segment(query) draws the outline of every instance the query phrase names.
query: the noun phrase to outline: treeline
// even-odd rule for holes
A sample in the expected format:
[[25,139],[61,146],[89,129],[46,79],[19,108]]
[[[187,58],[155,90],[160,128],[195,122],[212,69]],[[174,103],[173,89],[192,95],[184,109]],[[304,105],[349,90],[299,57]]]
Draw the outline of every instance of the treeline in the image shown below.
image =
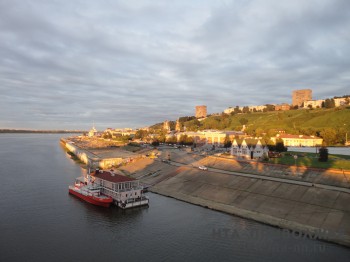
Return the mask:
[[[210,129],[223,130],[243,131],[251,136],[264,138],[267,141],[281,131],[283,131],[288,134],[312,136],[322,137],[326,145],[344,145],[346,141],[347,133],[350,137],[350,108],[346,106],[328,109],[310,109],[283,111],[275,111],[263,113],[256,112],[252,112],[232,114],[227,114],[223,113],[218,115],[214,115],[200,121],[194,117],[184,117],[179,119],[181,131],[198,131]],[[151,134],[155,134],[158,140],[166,142],[166,131],[163,130],[163,125],[158,124],[159,129],[151,129],[150,132],[144,131],[139,131],[135,137],[145,140]]]

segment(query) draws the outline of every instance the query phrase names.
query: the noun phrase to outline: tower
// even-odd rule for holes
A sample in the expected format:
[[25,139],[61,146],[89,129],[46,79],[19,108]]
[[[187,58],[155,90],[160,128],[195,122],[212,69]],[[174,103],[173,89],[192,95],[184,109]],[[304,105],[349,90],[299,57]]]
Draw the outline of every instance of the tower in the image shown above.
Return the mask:
[[304,102],[308,100],[312,100],[312,90],[310,89],[304,89],[300,90],[294,90],[292,93],[292,105],[294,106],[298,106],[300,107]]
[[179,132],[181,131],[181,124],[179,120],[178,121],[177,119],[176,124],[175,130]]
[[170,125],[169,121],[165,121],[164,123],[163,121],[163,129],[165,129],[168,133],[170,130]]
[[207,115],[207,106],[205,105],[199,105],[201,106],[196,106],[195,109],[196,110],[195,113],[195,117],[198,118],[205,118]]

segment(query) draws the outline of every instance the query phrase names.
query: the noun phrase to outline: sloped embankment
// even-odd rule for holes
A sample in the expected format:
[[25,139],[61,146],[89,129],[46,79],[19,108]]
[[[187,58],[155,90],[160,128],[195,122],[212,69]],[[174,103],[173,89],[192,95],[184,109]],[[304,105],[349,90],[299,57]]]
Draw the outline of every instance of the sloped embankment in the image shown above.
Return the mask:
[[197,169],[188,167],[183,168],[167,179],[163,180],[151,188],[151,191],[157,193],[195,204],[262,222],[271,225],[307,233],[312,233],[315,237],[345,245],[350,246],[350,207],[348,204],[350,200],[350,194],[336,191],[292,184],[285,183],[210,172],[201,171]]

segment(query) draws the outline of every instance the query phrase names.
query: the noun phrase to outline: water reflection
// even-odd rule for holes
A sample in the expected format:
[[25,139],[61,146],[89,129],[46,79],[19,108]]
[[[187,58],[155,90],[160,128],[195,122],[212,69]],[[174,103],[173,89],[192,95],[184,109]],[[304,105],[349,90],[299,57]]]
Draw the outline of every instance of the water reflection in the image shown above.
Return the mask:
[[[0,203],[3,211],[0,217],[0,261],[147,261],[259,261],[263,260],[274,261],[327,261],[337,259],[337,261],[347,261],[350,255],[349,249],[328,243],[305,238],[281,235],[281,230],[249,220],[214,211],[148,192],[151,206],[122,211],[116,207],[104,208],[92,205],[68,194],[68,185],[73,183],[75,178],[86,171],[69,158],[59,146],[60,135],[28,135],[24,136],[10,135],[3,139],[0,134],[0,163],[2,167],[2,190],[0,190]],[[20,159],[12,166],[13,159]]]

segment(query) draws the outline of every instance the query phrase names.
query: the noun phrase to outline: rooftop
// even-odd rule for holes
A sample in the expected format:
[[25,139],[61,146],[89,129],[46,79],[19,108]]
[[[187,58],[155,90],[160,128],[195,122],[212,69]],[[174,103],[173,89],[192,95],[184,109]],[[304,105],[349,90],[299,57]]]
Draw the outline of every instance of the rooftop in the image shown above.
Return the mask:
[[133,181],[136,179],[132,178],[117,174],[112,171],[99,170],[92,174],[93,177],[96,177],[100,179],[115,183],[128,182]]

